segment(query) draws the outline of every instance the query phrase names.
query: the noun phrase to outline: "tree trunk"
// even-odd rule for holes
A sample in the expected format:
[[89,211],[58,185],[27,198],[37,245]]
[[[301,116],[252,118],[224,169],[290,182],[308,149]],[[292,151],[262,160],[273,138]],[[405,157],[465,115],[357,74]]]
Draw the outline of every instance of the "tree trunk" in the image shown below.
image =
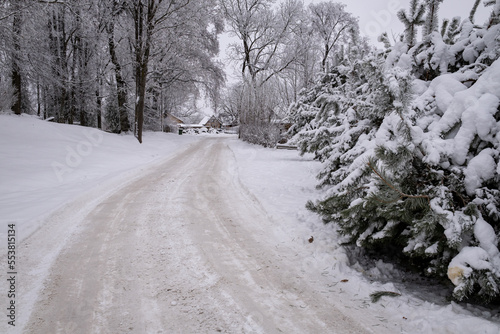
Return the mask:
[[20,115],[22,111],[22,94],[21,75],[19,67],[17,63],[13,64],[12,78],[12,82],[14,89],[15,93],[14,102],[12,106],[12,110],[15,114]]
[[244,77],[245,73],[245,71],[248,67],[249,73],[250,73],[252,78],[254,78],[253,68],[252,68],[250,56],[251,51],[249,46],[248,43],[246,36],[244,36],[243,42],[244,48],[244,52],[245,56],[244,57],[244,61],[242,69],[242,74]]
[[67,90],[64,88],[62,88],[61,91],[59,98],[58,96],[59,101],[59,105],[58,122],[61,123],[66,123],[67,119],[68,119],[66,109],[66,102]]
[[37,78],[36,88],[37,94],[37,116],[40,117],[41,111],[41,102],[40,87],[39,78]]
[[[140,0],[136,5],[134,13],[135,33],[135,56],[136,60],[135,67],[136,96],[135,105],[135,118],[134,131],[137,138],[140,143],[142,143],[142,126],[144,107],[144,96],[141,95],[141,70],[143,58],[143,4]],[[141,120],[139,122],[139,115],[140,115]]]
[[327,59],[328,61],[329,52],[330,48],[328,43],[325,43],[323,57],[321,65],[322,66],[322,70],[325,74],[326,73],[328,72]]
[[51,68],[53,77],[58,84],[44,88],[46,89],[50,89],[48,110],[54,111],[50,113],[55,113],[56,121],[59,123],[65,123],[68,119],[68,112],[66,109],[67,105],[69,88],[68,85],[68,64],[66,51],[68,43],[65,27],[65,8],[59,7],[54,9],[48,23],[49,33],[49,47],[53,57],[54,57],[54,62]]
[[20,43],[21,27],[21,14],[18,2],[15,2],[15,6],[14,8],[15,12],[13,20],[13,43],[14,48],[12,60],[12,84],[14,89],[15,95],[14,102],[12,106],[12,110],[15,114],[20,115],[22,111],[22,81],[20,65],[20,58],[19,60],[21,49]]
[[136,130],[137,130],[136,135],[139,142],[142,143],[142,134],[144,118],[145,101],[148,67],[151,45],[151,40],[154,28],[154,21],[155,1],[148,1],[146,9],[146,15],[144,15],[144,4],[140,0],[135,9],[134,15],[135,23],[135,45],[136,67],[135,73],[136,77],[136,101],[135,108]]
[[112,18],[108,25],[108,47],[111,59],[115,69],[114,74],[115,72],[116,85],[117,91],[118,107],[120,118],[120,132],[126,132],[130,130],[130,123],[128,117],[128,113],[126,108],[127,98],[127,92],[126,83],[122,75],[121,65],[118,59],[116,52],[116,47],[114,39],[114,22]]
[[137,138],[140,143],[142,143],[142,134],[144,117],[145,101],[146,82],[147,64],[141,64],[141,74],[139,80],[138,99],[136,107],[137,121]]
[[97,127],[98,129],[102,129],[102,114],[101,109],[102,111],[102,100],[100,94],[99,87],[97,87],[96,90],[96,96],[97,114]]

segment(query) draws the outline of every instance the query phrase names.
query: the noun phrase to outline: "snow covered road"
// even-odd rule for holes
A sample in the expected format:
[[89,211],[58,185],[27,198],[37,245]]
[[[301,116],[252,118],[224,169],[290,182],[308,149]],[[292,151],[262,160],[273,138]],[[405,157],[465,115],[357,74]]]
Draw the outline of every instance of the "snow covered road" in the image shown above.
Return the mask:
[[[169,159],[151,166],[123,187],[116,185],[116,191],[96,189],[54,213],[43,226],[20,245],[23,250],[20,261],[26,271],[22,288],[26,292],[19,301],[31,315],[24,329],[26,333],[318,333],[364,333],[367,329],[337,307],[335,301],[309,284],[304,277],[303,267],[296,260],[297,252],[291,245],[278,242],[270,231],[275,223],[258,200],[240,181],[234,155],[227,145],[227,139],[208,138],[193,144]],[[67,231],[67,225],[77,226],[70,235]],[[38,295],[36,302],[31,298]]]

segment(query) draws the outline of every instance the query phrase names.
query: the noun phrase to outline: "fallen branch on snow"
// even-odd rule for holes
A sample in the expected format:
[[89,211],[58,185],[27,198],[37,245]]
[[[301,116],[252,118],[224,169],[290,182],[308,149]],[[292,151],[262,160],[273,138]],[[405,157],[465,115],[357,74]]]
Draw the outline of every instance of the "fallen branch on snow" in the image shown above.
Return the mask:
[[382,296],[386,296],[395,297],[401,296],[401,294],[399,293],[388,291],[377,291],[375,292],[370,294],[371,299],[372,303],[376,303]]

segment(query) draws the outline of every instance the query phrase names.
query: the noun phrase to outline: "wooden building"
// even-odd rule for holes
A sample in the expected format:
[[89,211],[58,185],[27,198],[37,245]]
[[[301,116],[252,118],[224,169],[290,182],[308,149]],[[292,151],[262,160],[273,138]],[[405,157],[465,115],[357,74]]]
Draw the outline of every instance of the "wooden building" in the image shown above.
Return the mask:
[[222,127],[222,122],[219,120],[214,116],[208,117],[204,117],[200,124],[208,129],[221,129]]
[[163,128],[164,132],[177,132],[180,124],[181,125],[185,123],[179,118],[170,114],[167,114],[164,120],[164,124]]

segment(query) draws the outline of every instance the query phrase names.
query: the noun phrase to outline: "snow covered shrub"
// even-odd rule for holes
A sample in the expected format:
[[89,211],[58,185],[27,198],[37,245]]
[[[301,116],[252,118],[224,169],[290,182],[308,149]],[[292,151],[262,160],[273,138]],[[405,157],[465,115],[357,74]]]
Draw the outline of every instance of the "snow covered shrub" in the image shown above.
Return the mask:
[[280,125],[282,121],[278,111],[280,103],[274,82],[264,82],[247,77],[239,89],[239,99],[238,103],[239,122],[240,126],[239,131],[239,136],[242,140],[267,147],[275,147],[280,139]]
[[398,43],[386,53],[384,62],[372,54],[348,66],[339,66],[328,79],[303,96],[290,110],[296,121],[294,140],[303,152],[313,152],[325,165],[318,177],[325,192],[323,199],[308,203],[307,207],[321,215],[325,222],[335,223],[348,242],[405,259],[426,274],[435,277],[448,277],[455,286],[454,295],[459,301],[469,298],[485,302],[500,298],[500,256],[499,247],[500,225],[500,137],[500,25],[487,25],[479,29],[465,20],[461,25],[460,36],[453,32],[445,43],[441,34],[434,30],[421,42],[412,47],[405,43]]
[[[500,25],[490,25],[493,19],[483,28],[477,29],[467,20],[462,23],[460,38],[450,46],[443,44],[436,50],[437,41],[426,53],[432,56],[427,59],[439,59],[440,75],[427,84],[427,89],[414,100],[413,107],[418,116],[415,125],[422,130],[422,136],[413,139],[423,154],[422,161],[442,177],[443,181],[439,187],[441,193],[436,194],[431,201],[432,211],[441,214],[445,219],[441,224],[446,241],[446,252],[451,258],[447,266],[447,275],[456,286],[454,296],[460,300],[471,296],[487,301],[500,296],[500,256],[498,250],[498,236],[500,232],[500,221],[498,211],[500,200],[500,163],[500,142],[498,136],[500,126]],[[433,40],[440,40],[434,33]],[[496,5],[500,9],[500,0]]]
[[[321,214],[326,222],[335,222],[347,240],[363,247],[397,247],[401,253],[415,234],[431,233],[435,228],[429,221],[436,221],[440,217],[430,217],[430,191],[439,182],[433,172],[426,169],[417,152],[416,147],[412,141],[412,112],[409,108],[412,76],[406,71],[396,68],[368,85],[371,89],[363,90],[368,94],[359,101],[377,101],[379,104],[363,104],[351,109],[361,111],[357,118],[351,127],[344,126],[333,142],[339,144],[332,147],[328,157],[325,161],[325,168],[320,174],[320,186],[329,188],[325,199],[314,203],[308,203],[308,208]],[[417,252],[427,258],[425,251],[431,244],[423,250],[421,246]],[[383,67],[378,67],[378,77],[384,74]],[[424,222],[419,227],[418,222]],[[348,110],[344,115],[350,114]]]
[[253,144],[257,144],[266,147],[275,147],[280,139],[280,131],[279,127],[273,124],[259,124],[261,125],[253,124],[248,124],[245,126],[240,128],[240,135],[242,139],[248,142]]

